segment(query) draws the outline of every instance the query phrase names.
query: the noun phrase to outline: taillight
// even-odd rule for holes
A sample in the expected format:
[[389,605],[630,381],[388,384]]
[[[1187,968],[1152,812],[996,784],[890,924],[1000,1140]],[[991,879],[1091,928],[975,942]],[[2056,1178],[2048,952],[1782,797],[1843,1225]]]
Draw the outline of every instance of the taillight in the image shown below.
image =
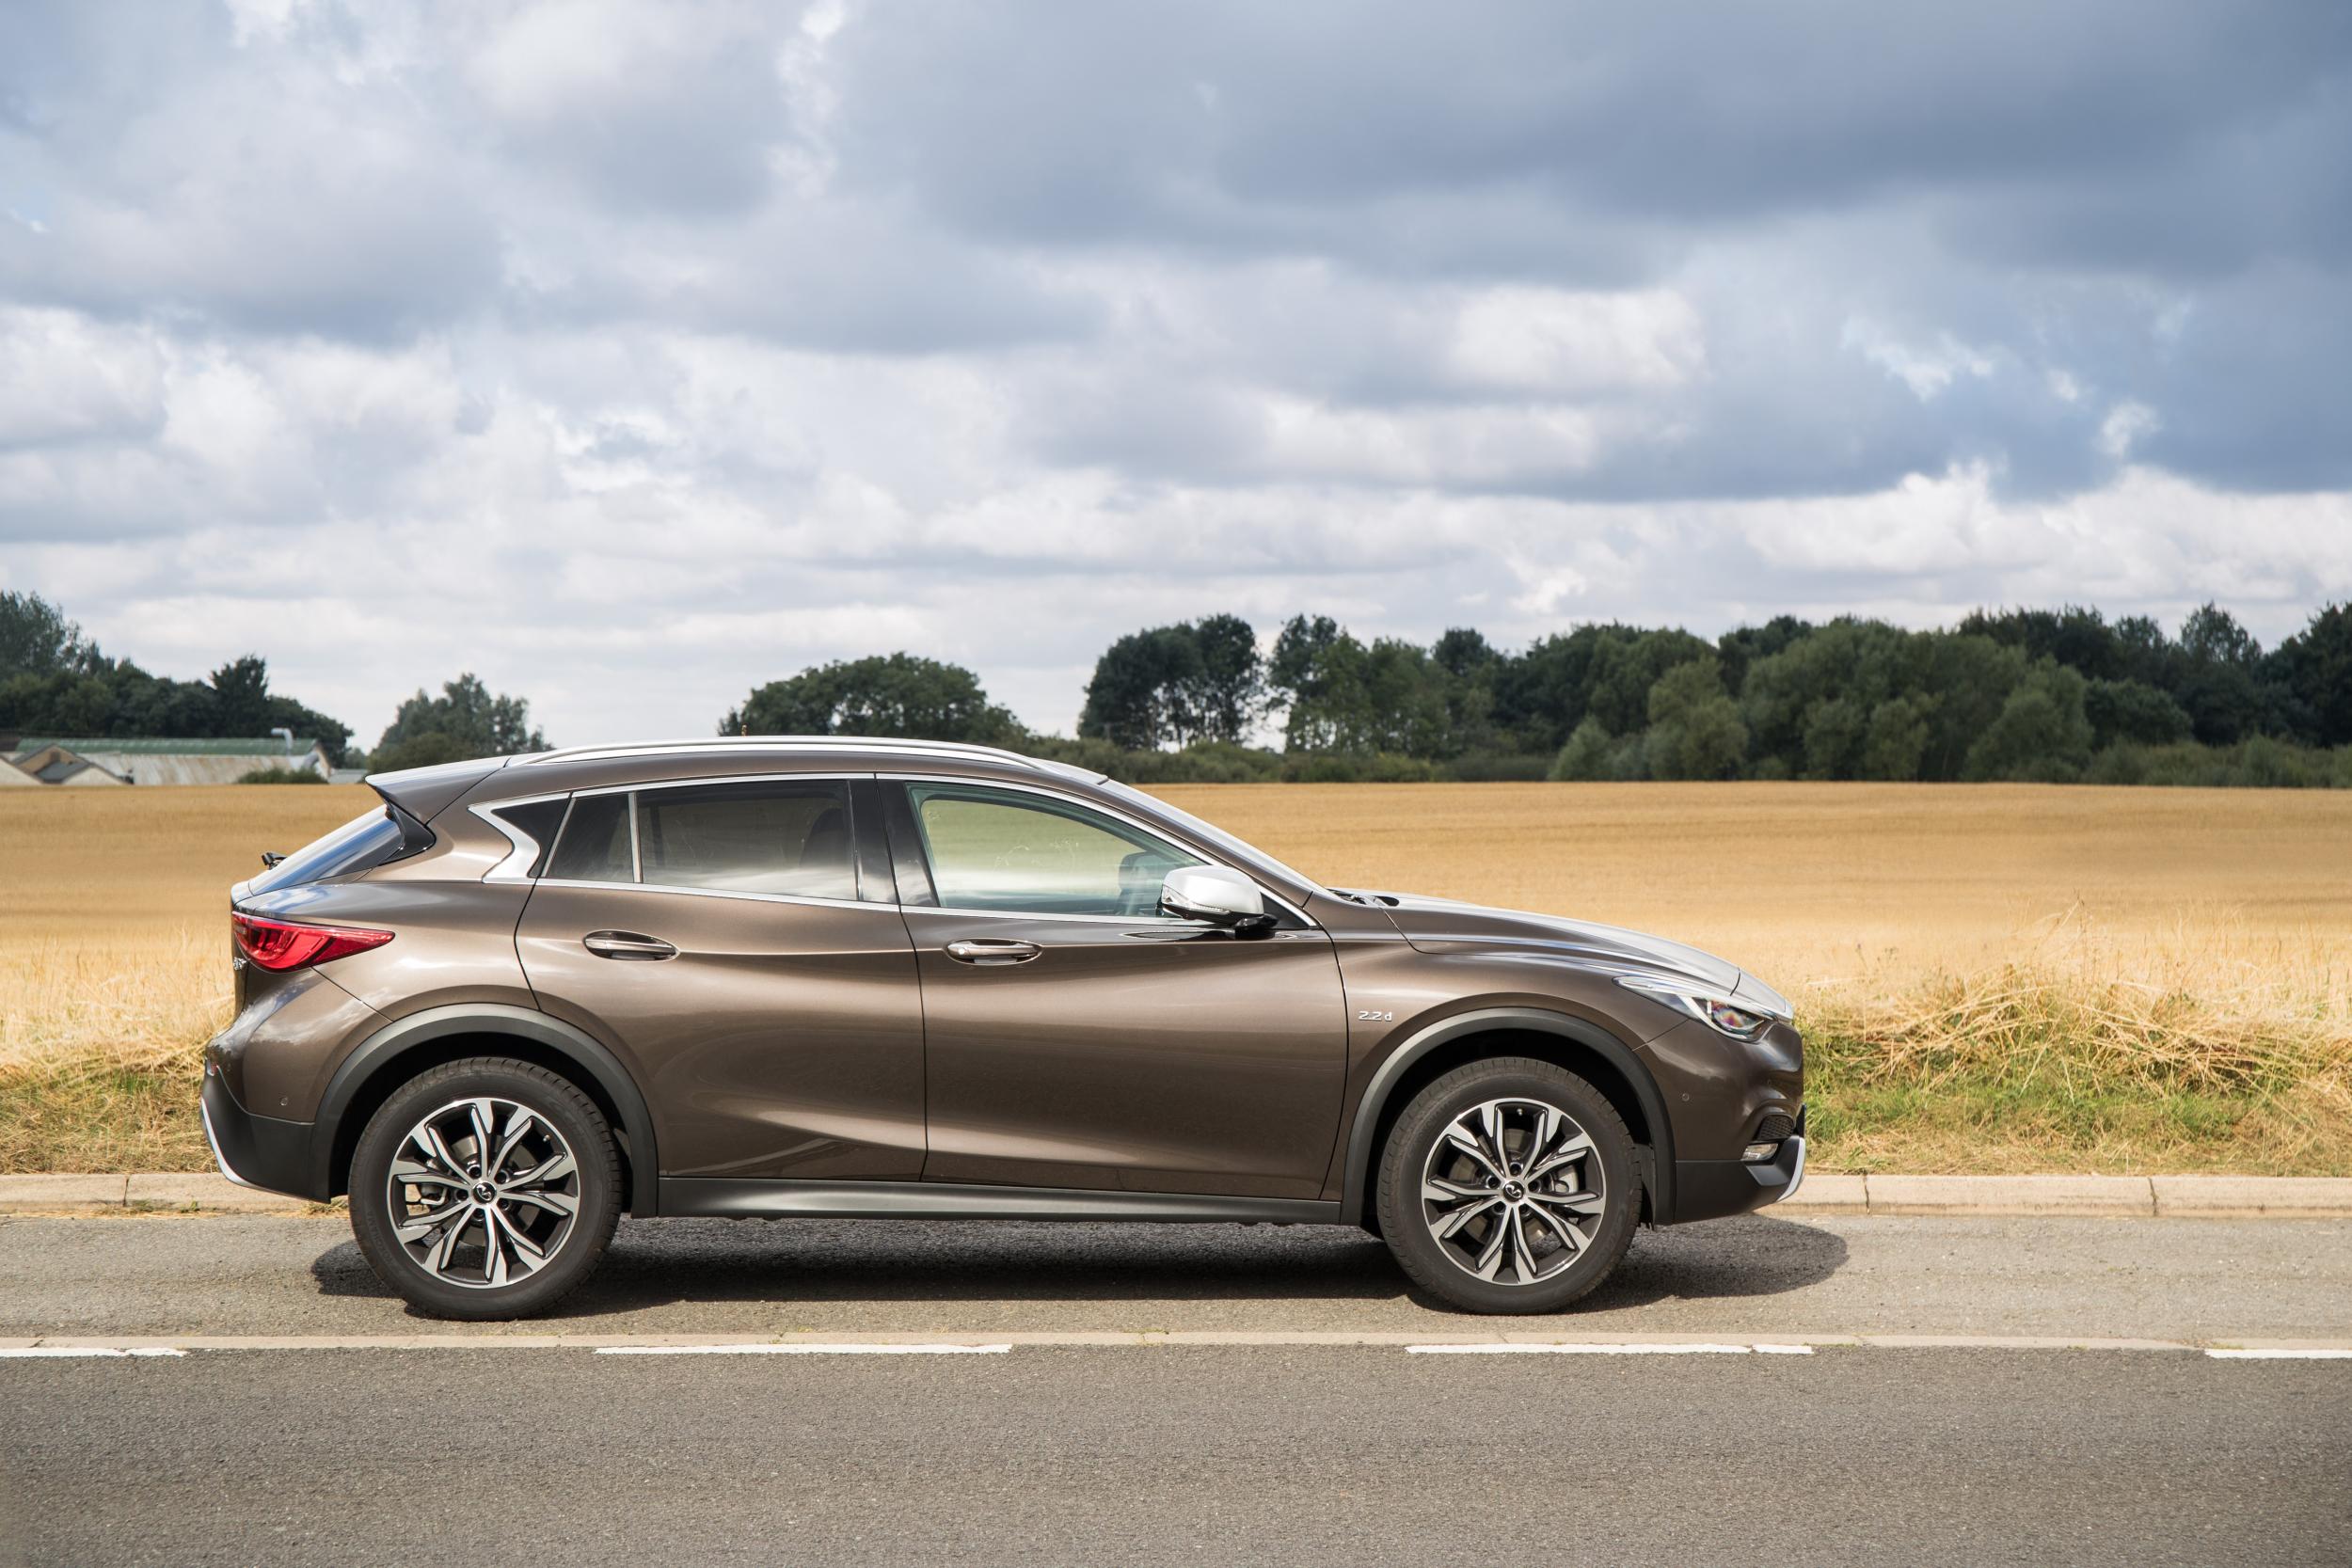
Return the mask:
[[377,929],[303,925],[232,912],[232,931],[239,951],[257,967],[274,972],[298,969],[382,945],[392,940],[393,932]]

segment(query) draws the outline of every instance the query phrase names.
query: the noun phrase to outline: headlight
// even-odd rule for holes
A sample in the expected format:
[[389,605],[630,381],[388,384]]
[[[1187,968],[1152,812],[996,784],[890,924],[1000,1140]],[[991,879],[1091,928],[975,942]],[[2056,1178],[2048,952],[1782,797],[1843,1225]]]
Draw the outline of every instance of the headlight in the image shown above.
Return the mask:
[[1661,978],[1629,975],[1617,977],[1620,985],[1685,1012],[1731,1037],[1748,1041],[1756,1038],[1775,1021],[1772,1016],[1740,1006],[1708,990]]

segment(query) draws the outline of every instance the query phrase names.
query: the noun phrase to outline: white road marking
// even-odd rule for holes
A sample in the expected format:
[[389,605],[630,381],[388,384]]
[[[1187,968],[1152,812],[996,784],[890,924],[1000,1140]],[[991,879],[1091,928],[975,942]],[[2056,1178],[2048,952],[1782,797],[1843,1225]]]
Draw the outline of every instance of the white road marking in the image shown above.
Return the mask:
[[1008,1343],[975,1345],[919,1343],[757,1343],[674,1346],[626,1345],[596,1347],[595,1354],[609,1355],[793,1354],[1009,1354],[1012,1347]]
[[1405,1347],[1408,1354],[1813,1354],[1811,1346],[1784,1344],[1761,1345],[1721,1343],[1659,1342],[1652,1343],[1535,1342],[1500,1342],[1470,1344],[1417,1344]]
[[1010,1331],[985,1341],[971,1335],[901,1335],[881,1341],[722,1334],[704,1338],[645,1335],[576,1335],[509,1332],[424,1332],[347,1336],[160,1334],[118,1337],[65,1335],[0,1337],[0,1359],[175,1357],[207,1352],[393,1352],[570,1350],[619,1354],[1002,1354],[1017,1349],[1373,1349],[1422,1354],[1811,1355],[1823,1347],[1905,1350],[2051,1351],[2202,1353],[2216,1359],[2352,1360],[2352,1338],[2231,1346],[2224,1337],[2196,1340],[1963,1335],[1921,1336],[1810,1334],[1802,1338],[1767,1340],[1646,1339],[1600,1336],[1582,1340],[1429,1338],[1422,1334],[1395,1331],[1099,1330],[1095,1331]]

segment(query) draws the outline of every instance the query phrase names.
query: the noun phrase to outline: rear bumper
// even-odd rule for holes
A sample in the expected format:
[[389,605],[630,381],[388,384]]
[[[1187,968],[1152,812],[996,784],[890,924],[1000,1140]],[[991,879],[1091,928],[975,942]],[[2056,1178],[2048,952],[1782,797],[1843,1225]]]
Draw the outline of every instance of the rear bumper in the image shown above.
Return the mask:
[[201,1120],[211,1152],[223,1176],[236,1184],[299,1197],[318,1199],[324,1196],[309,1191],[314,1125],[256,1116],[244,1110],[219,1075],[207,1071],[200,1104]]
[[1805,1115],[1801,1107],[1793,1133],[1782,1141],[1772,1160],[1755,1164],[1734,1161],[1677,1161],[1675,1166],[1675,1223],[1679,1224],[1750,1212],[1794,1194],[1803,1180],[1805,1160]]

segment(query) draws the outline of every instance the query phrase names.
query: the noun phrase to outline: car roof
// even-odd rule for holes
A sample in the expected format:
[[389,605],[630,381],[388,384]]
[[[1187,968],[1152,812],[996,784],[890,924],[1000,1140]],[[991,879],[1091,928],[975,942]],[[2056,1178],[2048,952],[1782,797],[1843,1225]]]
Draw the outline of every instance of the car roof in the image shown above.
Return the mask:
[[736,775],[750,771],[894,771],[918,767],[923,770],[1000,780],[1100,784],[1106,776],[1096,771],[993,747],[886,737],[762,736],[618,743],[523,754],[434,769],[372,775],[367,782],[388,797],[404,802],[412,794],[429,795],[436,811],[462,797],[478,803],[612,785]]

